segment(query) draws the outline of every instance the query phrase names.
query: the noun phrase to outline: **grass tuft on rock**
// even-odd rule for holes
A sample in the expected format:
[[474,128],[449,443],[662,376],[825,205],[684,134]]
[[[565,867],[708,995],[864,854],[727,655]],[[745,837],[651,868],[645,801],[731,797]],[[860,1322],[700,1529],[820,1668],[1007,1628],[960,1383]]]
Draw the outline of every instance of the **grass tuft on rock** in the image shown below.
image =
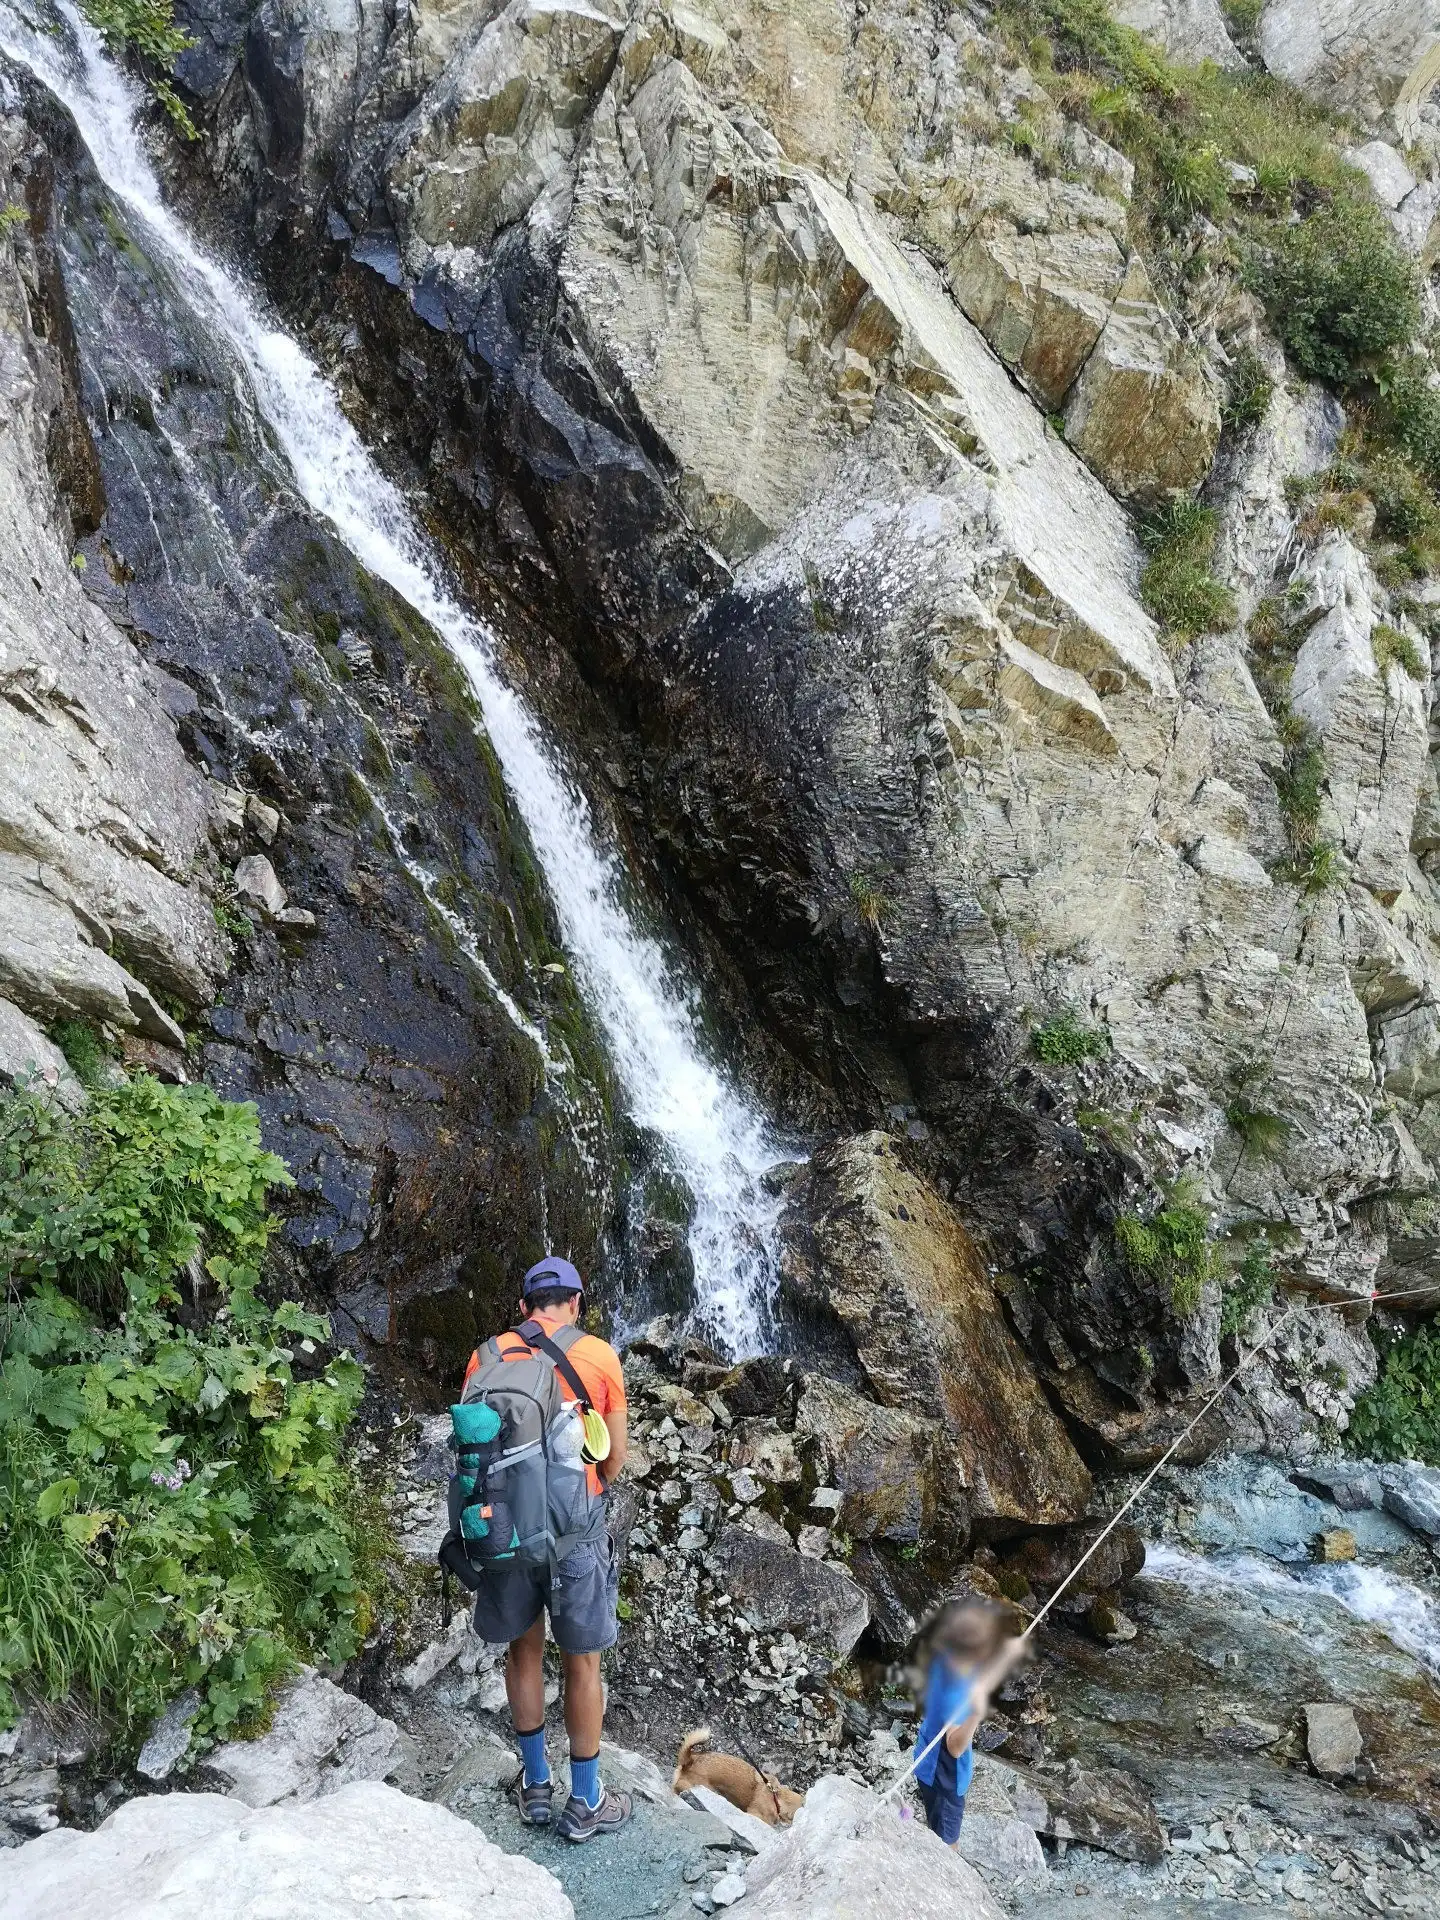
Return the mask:
[[73,1118],[31,1090],[0,1100],[0,1261],[6,1280],[0,1347],[0,1723],[11,1724],[27,1699],[78,1694],[122,1743],[187,1685],[200,1690],[199,1739],[217,1738],[263,1714],[269,1688],[300,1659],[345,1661],[369,1629],[366,1512],[341,1449],[364,1384],[360,1367],[347,1356],[323,1357],[328,1323],[293,1302],[267,1303],[259,1272],[274,1225],[268,1195],[291,1182],[282,1162],[262,1149],[254,1106],[228,1104],[203,1085],[170,1087],[140,1076],[92,1088],[86,1108]]
[[1371,634],[1371,646],[1378,672],[1385,677],[1391,664],[1399,665],[1412,679],[1422,683],[1429,679],[1429,661],[1423,657],[1419,647],[1413,637],[1388,623],[1380,622],[1375,625]]
[[1150,557],[1141,578],[1141,599],[1173,641],[1184,644],[1204,633],[1222,630],[1234,624],[1237,614],[1234,598],[1209,570],[1219,528],[1214,510],[1189,499],[1176,499],[1142,524],[1139,537]]
[[1268,1246],[1263,1238],[1255,1238],[1247,1246],[1239,1268],[1223,1281],[1220,1329],[1222,1335],[1243,1334],[1255,1314],[1273,1298],[1274,1275]]

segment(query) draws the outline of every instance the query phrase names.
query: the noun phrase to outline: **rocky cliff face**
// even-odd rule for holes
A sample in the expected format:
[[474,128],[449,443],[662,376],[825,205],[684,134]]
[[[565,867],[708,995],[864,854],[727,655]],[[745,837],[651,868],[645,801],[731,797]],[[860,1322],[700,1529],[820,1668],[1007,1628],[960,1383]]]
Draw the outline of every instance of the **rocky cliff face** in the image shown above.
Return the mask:
[[[659,871],[715,934],[763,1022],[815,1084],[811,1109],[890,1126],[1011,1277],[1010,1312],[1072,1417],[1113,1450],[1122,1431],[1144,1440],[1218,1374],[1218,1287],[1182,1312],[1116,1253],[1110,1229],[1144,1183],[1189,1177],[1232,1256],[1262,1226],[1293,1283],[1363,1300],[1379,1279],[1428,1271],[1433,1021],[1430,692],[1374,633],[1419,633],[1346,529],[1302,526],[1295,484],[1329,467],[1345,422],[1333,400],[1285,374],[1256,303],[1223,267],[1146,263],[1130,162],[1051,102],[984,8],[813,0],[787,9],[511,3],[414,10],[395,26],[291,3],[207,18],[179,71],[203,103],[210,175],[247,206],[274,276],[366,416],[394,425],[397,457],[434,487],[451,539],[564,642],[599,698],[580,723]],[[1271,8],[1248,53],[1396,139],[1432,139],[1426,9]],[[1168,648],[1141,600],[1134,514],[1203,484],[1220,515],[1219,569],[1236,596],[1227,630]],[[1243,622],[1275,594],[1302,635],[1291,692],[1328,768],[1316,833],[1333,850],[1341,882],[1318,892],[1298,870],[1277,786],[1287,761]],[[1261,1432],[1290,1443],[1344,1411],[1374,1365],[1359,1326],[1336,1319],[1293,1343],[1254,1396]],[[1181,57],[1244,65],[1215,8],[1159,6],[1126,14]],[[1356,153],[1415,253],[1428,246],[1429,191],[1383,137]],[[1032,1054],[1029,1029],[1066,1012],[1109,1042],[1106,1056],[1057,1072]],[[1263,417],[1221,433],[1225,386],[1245,353],[1275,376]],[[1277,1118],[1259,1150],[1252,1112]]]

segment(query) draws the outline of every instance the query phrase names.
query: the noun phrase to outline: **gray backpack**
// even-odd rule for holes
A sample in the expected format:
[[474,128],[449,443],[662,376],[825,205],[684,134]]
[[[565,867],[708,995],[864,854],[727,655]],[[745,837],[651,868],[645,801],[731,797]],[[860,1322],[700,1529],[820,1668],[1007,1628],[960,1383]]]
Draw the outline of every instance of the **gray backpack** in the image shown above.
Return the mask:
[[[605,1501],[590,1492],[583,1452],[583,1415],[592,1403],[566,1353],[583,1334],[572,1326],[549,1336],[532,1319],[513,1332],[487,1341],[456,1405],[452,1407],[452,1444],[458,1457],[449,1490],[450,1529],[438,1553],[442,1565],[473,1591],[491,1569],[517,1567],[554,1569],[580,1545],[604,1531]],[[560,1389],[560,1373],[579,1399],[567,1403]],[[505,1358],[500,1340],[518,1357]],[[518,1337],[530,1351],[512,1345]]]

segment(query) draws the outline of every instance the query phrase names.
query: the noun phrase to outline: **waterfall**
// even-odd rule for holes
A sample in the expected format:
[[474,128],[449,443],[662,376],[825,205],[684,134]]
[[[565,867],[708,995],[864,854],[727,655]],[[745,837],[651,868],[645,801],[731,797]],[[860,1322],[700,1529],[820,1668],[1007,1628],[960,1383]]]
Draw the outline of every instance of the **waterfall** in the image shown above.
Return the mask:
[[318,367],[232,271],[200,247],[166,204],[137,126],[138,97],[128,78],[106,57],[96,31],[64,5],[70,36],[57,36],[23,18],[15,0],[0,0],[0,48],[34,75],[70,111],[106,188],[146,235],[153,258],[206,329],[230,350],[307,504],[330,524],[365,568],[385,581],[442,636],[469,677],[513,799],[543,868],[576,979],[602,1031],[633,1119],[659,1135],[697,1202],[691,1230],[697,1328],[734,1356],[757,1351],[765,1344],[775,1283],[773,1236],[778,1204],[759,1181],[780,1151],[762,1118],[704,1053],[687,993],[656,941],[637,928],[626,911],[621,865],[599,842],[591,810],[532,716],[499,672],[493,636],[447,585],[447,569],[403,497],[366,450]]

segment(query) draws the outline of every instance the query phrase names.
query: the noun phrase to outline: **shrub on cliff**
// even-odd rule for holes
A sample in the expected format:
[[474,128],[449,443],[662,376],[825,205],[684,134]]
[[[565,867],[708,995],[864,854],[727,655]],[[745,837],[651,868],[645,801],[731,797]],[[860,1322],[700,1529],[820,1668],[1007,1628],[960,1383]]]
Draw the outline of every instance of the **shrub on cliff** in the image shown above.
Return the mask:
[[83,1114],[72,1119],[33,1091],[0,1102],[0,1263],[7,1289],[0,1321],[0,1725],[14,1718],[20,1694],[60,1696],[76,1688],[120,1735],[189,1684],[201,1692],[200,1737],[223,1732],[262,1708],[268,1686],[301,1657],[348,1658],[365,1634],[369,1606],[357,1558],[356,1502],[340,1446],[363,1386],[360,1368],[350,1359],[312,1360],[327,1323],[292,1303],[266,1304],[259,1269],[273,1225],[267,1193],[289,1179],[282,1162],[262,1149],[254,1107],[225,1103],[203,1086],[171,1087],[144,1077],[93,1090]]
[[1354,196],[1344,196],[1279,232],[1251,268],[1250,278],[1264,300],[1272,322],[1301,373],[1342,386],[1353,384],[1388,352],[1407,343],[1420,327],[1418,280],[1378,206]]
[[1433,1322],[1392,1340],[1383,1352],[1378,1380],[1357,1400],[1346,1437],[1353,1451],[1380,1459],[1413,1459],[1440,1466],[1440,1326]]

